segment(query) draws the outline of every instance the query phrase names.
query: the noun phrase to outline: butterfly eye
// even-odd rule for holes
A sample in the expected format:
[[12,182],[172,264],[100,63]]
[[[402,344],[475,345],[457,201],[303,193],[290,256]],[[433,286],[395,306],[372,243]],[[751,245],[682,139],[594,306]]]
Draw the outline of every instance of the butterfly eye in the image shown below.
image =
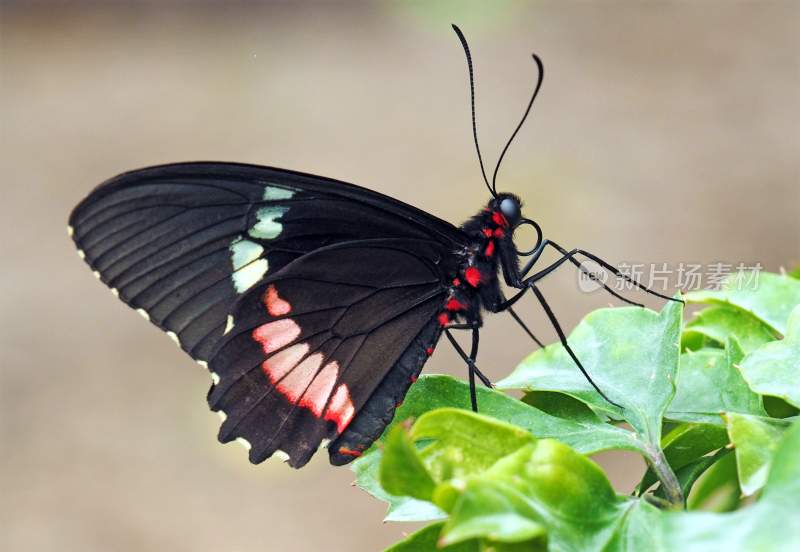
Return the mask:
[[505,198],[507,199],[503,199],[500,205],[500,209],[505,216],[515,218],[518,214],[518,207],[515,201],[509,198]]

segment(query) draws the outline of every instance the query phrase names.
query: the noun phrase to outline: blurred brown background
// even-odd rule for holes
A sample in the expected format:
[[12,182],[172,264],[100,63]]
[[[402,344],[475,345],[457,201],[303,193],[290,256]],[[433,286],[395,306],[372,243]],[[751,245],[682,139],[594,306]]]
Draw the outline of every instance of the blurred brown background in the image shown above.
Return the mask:
[[[449,23],[461,23],[476,56],[480,137],[490,166],[521,113],[536,75],[528,54],[535,49],[545,60],[548,75],[531,119],[510,151],[500,175],[500,187],[519,193],[549,236],[568,246],[582,246],[617,262],[760,262],[771,271],[800,260],[798,125],[800,106],[799,4],[795,2],[546,2],[320,4],[59,2],[3,3],[0,13],[0,167],[2,199],[0,438],[0,550],[242,550],[356,551],[380,549],[414,526],[381,523],[384,506],[351,485],[351,471],[329,467],[324,453],[299,472],[273,461],[250,467],[239,445],[220,446],[215,439],[218,420],[204,405],[209,377],[167,339],[112,297],[78,259],[64,231],[69,210],[97,183],[124,170],[170,161],[212,159],[260,163],[321,174],[369,186],[459,223],[486,201],[471,141],[465,61]],[[489,317],[479,363],[497,380],[533,347],[505,316]],[[568,267],[545,286],[563,323],[570,328],[587,312],[608,302],[607,296],[581,294]],[[642,473],[635,455],[604,455],[619,490],[627,492]],[[425,368],[427,372],[465,373],[445,343]],[[519,309],[549,341],[555,339],[532,302]]]

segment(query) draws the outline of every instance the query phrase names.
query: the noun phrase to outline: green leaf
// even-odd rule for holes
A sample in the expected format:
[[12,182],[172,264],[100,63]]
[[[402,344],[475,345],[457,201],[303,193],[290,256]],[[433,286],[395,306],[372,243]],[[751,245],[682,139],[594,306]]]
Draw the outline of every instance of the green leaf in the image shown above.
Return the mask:
[[[720,449],[713,455],[705,456],[692,461],[678,469],[673,466],[676,470],[676,475],[682,492],[684,496],[688,496],[694,484],[708,469],[730,453],[730,449]],[[659,497],[666,498],[663,486],[659,485],[654,494]]]
[[[707,454],[724,446],[728,443],[728,436],[726,430],[721,426],[693,423],[684,423],[674,428],[662,439],[661,446],[669,465],[676,471],[696,461]],[[657,478],[652,469],[648,469],[638,488],[642,493],[652,485],[657,482]]]
[[673,420],[723,425],[723,421],[720,415],[724,412],[738,412],[759,415],[766,415],[761,398],[749,388],[736,366],[741,361],[743,354],[735,338],[731,338],[725,350],[713,349],[703,349],[699,351],[689,351],[681,355],[681,363],[678,374],[677,392],[669,407],[666,417]]
[[697,481],[687,499],[687,509],[692,510],[703,509],[718,512],[726,512],[736,509],[740,502],[740,494],[735,455],[728,454],[712,465]]
[[[495,390],[477,388],[478,402],[481,413],[518,426],[539,437],[554,437],[587,454],[611,449],[642,450],[643,445],[632,432],[592,419],[574,421],[552,416]],[[453,407],[471,410],[468,385],[449,376],[422,376],[410,389],[402,405],[381,439],[383,442],[393,428],[405,420],[418,417],[431,410],[442,407]],[[380,487],[378,471],[383,453],[374,445],[369,451],[350,465],[357,476],[357,485],[379,499],[389,503],[386,521],[420,521],[442,519],[445,514],[432,504],[411,498],[392,495]]]
[[[800,456],[800,424],[795,424],[785,434],[775,454],[762,496],[756,503],[735,512],[722,514],[701,512],[668,512],[662,514],[662,549],[683,552],[706,552],[710,550],[776,552],[790,549],[800,541],[800,510],[797,505],[800,494],[800,464],[797,460]],[[647,549],[657,548],[652,545]]]
[[[642,445],[632,432],[604,423],[596,416],[583,416],[578,419],[564,419],[530,406],[499,391],[478,387],[477,396],[480,413],[522,428],[540,438],[556,438],[568,444],[580,452],[587,454],[613,449],[642,450]],[[444,407],[452,407],[471,411],[468,385],[449,376],[431,375],[421,377],[411,388],[403,404],[398,410],[393,425],[409,418],[417,418],[429,411]]]
[[763,397],[764,407],[770,417],[775,418],[788,418],[800,414],[800,410],[783,399],[774,396],[764,395]]
[[686,324],[684,331],[683,339],[687,341],[687,334],[696,333],[717,343],[720,348],[724,346],[730,337],[735,337],[746,354],[765,344],[776,339],[775,333],[766,325],[757,318],[746,311],[726,306],[711,306],[697,313],[695,318]]
[[534,441],[534,437],[526,430],[490,417],[464,410],[451,408],[441,408],[422,415],[412,427],[410,437],[415,442],[424,444],[419,454],[426,467],[436,481],[441,482],[456,478],[463,478],[484,471],[501,458]]
[[624,418],[651,445],[656,446],[660,439],[662,416],[675,392],[674,380],[679,357],[679,336],[682,308],[680,303],[669,301],[659,314],[647,309],[634,307],[596,310],[585,317],[569,337],[570,344],[586,369],[598,386],[612,399],[625,407],[622,411],[603,400],[582,375],[560,344],[551,345],[535,352],[524,360],[511,375],[497,384],[499,388],[512,389],[556,391],[570,395],[596,408],[602,409]]
[[467,483],[450,516],[444,527],[441,543],[446,545],[476,538],[484,538],[499,542],[524,542],[545,534],[547,530],[537,521],[538,515],[525,498],[504,482],[487,479],[473,479]]
[[525,498],[539,520],[547,529],[549,550],[572,551],[652,550],[654,539],[660,539],[659,510],[639,499],[622,499],[616,495],[606,477],[597,465],[559,442],[552,440],[540,440],[499,461],[485,474],[483,478],[506,483],[496,488],[501,490],[511,488]]
[[415,447],[408,437],[402,426],[395,426],[387,438],[380,468],[380,483],[383,489],[394,496],[408,496],[422,500],[431,501],[435,484],[419,456]]
[[356,473],[356,485],[376,498],[389,504],[385,521],[423,521],[444,519],[447,515],[432,503],[405,496],[396,496],[389,493],[380,485],[379,476],[380,465],[383,457],[383,450],[373,449],[369,453],[365,454],[351,464],[351,469]]
[[409,536],[384,551],[387,552],[481,552],[481,547],[478,541],[465,542],[441,548],[437,547],[441,532],[444,522],[429,525]]
[[779,397],[783,399],[796,407],[800,407],[800,305],[793,310],[788,322],[786,334],[784,340],[769,343],[748,355],[741,363],[741,371],[744,378],[753,390],[761,394]]
[[768,470],[785,428],[789,424],[785,421],[733,413],[727,413],[725,417],[730,438],[735,448],[737,464],[737,471],[743,496],[749,496],[761,489],[766,481]]
[[800,303],[800,280],[784,275],[762,272],[758,274],[757,285],[755,291],[746,285],[741,285],[742,279],[736,274],[732,274],[723,284],[720,290],[705,290],[690,292],[685,295],[685,299],[690,302],[724,305],[729,305],[750,313],[782,335],[786,334],[789,315],[793,308]]
[[533,391],[525,394],[522,399],[524,403],[534,407],[546,413],[559,418],[591,423],[592,424],[598,424],[603,422],[599,415],[586,404],[573,397],[562,393],[546,391]]

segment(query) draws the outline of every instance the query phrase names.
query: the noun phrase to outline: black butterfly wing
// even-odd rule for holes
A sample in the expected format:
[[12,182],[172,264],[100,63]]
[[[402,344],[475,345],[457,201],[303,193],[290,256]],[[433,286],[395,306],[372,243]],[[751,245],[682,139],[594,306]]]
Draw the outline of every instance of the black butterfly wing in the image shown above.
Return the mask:
[[305,255],[248,291],[233,311],[233,325],[209,360],[215,383],[208,394],[210,407],[224,415],[219,437],[223,443],[238,439],[250,448],[250,460],[257,464],[280,450],[287,455],[289,464],[298,468],[306,463],[324,440],[333,440],[329,447],[332,464],[343,464],[353,459],[379,436],[442,332],[436,315],[443,310],[447,289],[444,279],[456,257],[438,242],[404,239],[400,240],[363,240],[327,247]]
[[165,165],[124,173],[98,186],[73,212],[70,218],[70,232],[82,256],[113,293],[167,333],[196,360],[205,361],[226,328],[227,318],[238,298],[263,279],[306,253],[333,244],[368,238],[412,238],[433,240],[443,244],[463,244],[464,236],[455,226],[398,201],[369,190],[330,179],[278,169],[241,164],[201,162]]

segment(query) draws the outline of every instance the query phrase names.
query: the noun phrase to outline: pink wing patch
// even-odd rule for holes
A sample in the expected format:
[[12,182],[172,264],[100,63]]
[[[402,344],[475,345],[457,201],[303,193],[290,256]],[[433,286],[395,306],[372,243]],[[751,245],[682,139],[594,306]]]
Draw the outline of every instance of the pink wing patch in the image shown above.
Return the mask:
[[291,304],[287,301],[279,297],[278,293],[274,285],[270,285],[266,292],[263,300],[269,314],[275,317],[285,315],[291,312]]
[[337,361],[333,361],[328,363],[316,377],[306,391],[299,404],[303,407],[308,408],[316,417],[320,417],[330,396],[338,376],[339,367]]
[[283,319],[264,324],[253,330],[253,339],[262,344],[265,354],[269,354],[289,344],[300,335],[301,331],[299,325],[290,319]]
[[274,355],[270,358],[262,363],[262,369],[272,383],[274,384],[286,376],[301,360],[307,353],[309,349],[308,344],[296,344]]
[[[261,364],[262,370],[272,384],[292,403],[311,411],[314,416],[321,417],[336,424],[338,433],[343,432],[354,416],[355,410],[346,384],[340,384],[330,398],[338,377],[340,368],[335,360],[324,365],[324,354],[318,353],[307,356],[310,346],[306,343],[298,343],[281,350],[292,343],[301,333],[301,327],[289,317],[263,324],[252,331],[252,338],[262,346],[264,353],[271,356]],[[291,304],[280,297],[274,285],[270,285],[264,295],[263,302],[271,316],[281,316],[291,312]]]
[[317,353],[308,357],[299,364],[283,379],[277,385],[277,389],[286,396],[290,402],[295,403],[304,393],[314,379],[324,359],[322,353]]
[[351,421],[354,414],[354,407],[350,398],[349,390],[346,384],[340,384],[337,389],[325,414],[325,420],[332,421],[337,424],[337,430],[340,434]]

